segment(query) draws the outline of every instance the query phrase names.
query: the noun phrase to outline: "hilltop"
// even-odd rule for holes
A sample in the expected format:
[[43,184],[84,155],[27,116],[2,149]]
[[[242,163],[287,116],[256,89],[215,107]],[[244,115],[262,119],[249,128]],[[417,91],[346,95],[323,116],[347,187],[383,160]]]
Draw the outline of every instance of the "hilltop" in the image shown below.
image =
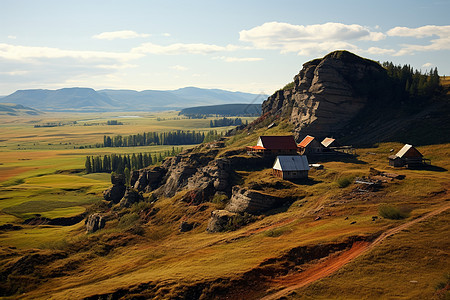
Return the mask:
[[[322,58],[306,62],[292,83],[269,97],[262,105],[262,114],[267,118],[266,125],[277,120],[286,120],[293,125],[293,132],[298,142],[309,134],[321,139],[331,135],[346,143],[360,146],[393,141],[419,144],[450,143],[450,126],[447,119],[450,112],[450,102],[443,89],[438,86],[439,78],[436,73],[431,76],[421,75],[407,66],[395,67],[391,64],[383,67],[378,63],[358,56],[347,51],[335,51]],[[427,82],[434,80],[434,91],[425,86],[422,91],[417,92],[417,85],[412,90],[412,82],[420,84],[418,80]],[[411,88],[405,91],[405,85]],[[439,128],[439,133],[432,129]]]
[[20,116],[33,115],[38,115],[42,113],[38,111],[38,110],[18,104],[8,103],[4,103],[0,104],[0,115]]

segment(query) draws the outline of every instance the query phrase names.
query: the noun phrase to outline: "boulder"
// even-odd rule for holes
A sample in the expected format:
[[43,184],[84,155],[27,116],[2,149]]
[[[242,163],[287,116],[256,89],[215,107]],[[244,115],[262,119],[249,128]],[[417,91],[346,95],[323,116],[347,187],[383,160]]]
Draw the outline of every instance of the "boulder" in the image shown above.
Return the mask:
[[103,192],[103,196],[105,200],[110,201],[114,203],[119,203],[120,200],[124,197],[126,190],[126,189],[125,185],[113,185],[113,186],[104,191]]
[[114,203],[118,203],[123,197],[125,193],[126,189],[125,184],[125,178],[123,174],[119,174],[113,173],[111,175],[111,183],[114,185],[103,192],[103,196],[105,200],[110,201]]
[[255,190],[251,190],[237,186],[232,188],[232,196],[229,203],[225,209],[231,212],[237,213],[241,213],[260,214],[271,209],[275,208],[280,207],[286,203],[288,199],[276,197],[269,195],[265,194]]
[[125,176],[122,174],[112,173],[111,176],[111,183],[114,185],[125,185]]
[[224,231],[226,230],[230,220],[238,214],[225,210],[216,210],[211,212],[211,217],[210,219],[206,230],[209,232],[219,232]]
[[195,227],[199,224],[198,223],[192,222],[182,221],[180,224],[179,231],[182,232],[186,232],[190,231]]
[[104,228],[105,224],[105,218],[100,215],[101,214],[96,213],[95,214],[89,215],[86,220],[85,223],[86,229],[88,233],[92,233]]

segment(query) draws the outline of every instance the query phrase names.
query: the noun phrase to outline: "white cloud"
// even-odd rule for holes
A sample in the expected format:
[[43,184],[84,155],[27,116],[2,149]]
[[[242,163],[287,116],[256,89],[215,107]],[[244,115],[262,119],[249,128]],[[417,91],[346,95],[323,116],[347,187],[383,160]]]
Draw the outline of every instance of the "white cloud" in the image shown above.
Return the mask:
[[393,28],[388,31],[386,35],[392,36],[409,37],[422,38],[426,37],[433,36],[445,37],[450,35],[450,25],[444,26],[430,25],[419,27],[418,28],[398,27]]
[[176,65],[169,67],[174,70],[180,71],[184,71],[188,70],[188,68],[180,65]]
[[425,68],[433,66],[433,64],[429,62],[426,63],[421,66],[424,68]]
[[172,35],[169,33],[162,33],[162,36],[166,37],[170,37]]
[[224,46],[220,46],[211,44],[197,43],[177,43],[165,46],[151,43],[145,43],[140,46],[132,49],[132,53],[138,53],[142,54],[149,53],[154,54],[171,55],[194,54],[199,54],[203,55],[225,51],[232,51],[238,49],[238,46],[230,45]]
[[212,58],[215,59],[222,60],[228,62],[249,62],[260,61],[264,60],[263,58],[255,57],[241,57],[243,58],[237,57],[233,57],[221,56],[220,56]]
[[392,49],[387,49],[376,47],[371,47],[367,49],[369,50],[363,51],[364,52],[374,55],[392,55],[396,53],[396,50]]
[[426,45],[420,44],[403,44],[401,49],[394,55],[397,56],[412,54],[419,52],[429,51],[450,50],[450,25],[446,26],[426,25],[428,26],[424,26],[416,28],[400,27],[396,27],[391,29],[387,32],[388,36],[405,37],[410,37],[418,39],[422,39],[428,37],[438,37],[432,40]]
[[19,60],[40,59],[73,58],[83,60],[95,59],[102,60],[109,59],[123,62],[142,57],[144,55],[139,53],[119,52],[93,51],[67,50],[56,48],[46,47],[20,46],[0,43],[0,58],[11,60]]
[[369,28],[355,24],[350,25],[339,23],[330,23],[310,25],[293,25],[288,23],[270,22],[250,29],[240,31],[240,40],[246,42],[252,43],[254,47],[264,49],[280,49],[282,53],[291,52],[296,52],[300,55],[307,55],[314,51],[324,51],[340,49],[344,46],[351,50],[358,47],[348,42],[352,40],[378,41],[385,38],[385,34],[378,32],[372,32]]
[[143,37],[148,37],[151,35],[149,34],[141,34],[134,31],[128,30],[123,30],[121,31],[105,32],[92,36],[92,38],[97,39],[113,40],[116,39],[127,39]]
[[21,76],[29,74],[29,71],[19,70],[15,70],[17,71],[1,72],[0,73],[0,74],[12,76]]
[[8,35],[8,37],[7,35],[8,39],[13,39],[13,40],[17,39],[17,37],[13,35]]

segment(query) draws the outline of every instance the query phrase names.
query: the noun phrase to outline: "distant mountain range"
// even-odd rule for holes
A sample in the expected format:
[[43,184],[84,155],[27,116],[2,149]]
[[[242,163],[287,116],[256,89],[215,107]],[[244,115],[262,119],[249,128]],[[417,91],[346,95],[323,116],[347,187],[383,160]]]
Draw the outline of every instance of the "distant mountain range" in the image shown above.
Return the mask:
[[267,99],[267,95],[260,95],[248,93],[237,92],[233,92],[217,89],[204,89],[192,87],[188,87],[179,89],[167,91],[151,90],[147,90],[139,92],[132,90],[112,90],[108,89],[96,91],[90,88],[66,88],[55,90],[34,89],[26,90],[19,90],[10,95],[0,98],[0,103],[13,103],[28,106],[41,111],[70,112],[95,112],[118,111],[150,111],[177,110],[189,107],[207,105],[230,104],[242,103],[251,104],[260,104],[263,100]]

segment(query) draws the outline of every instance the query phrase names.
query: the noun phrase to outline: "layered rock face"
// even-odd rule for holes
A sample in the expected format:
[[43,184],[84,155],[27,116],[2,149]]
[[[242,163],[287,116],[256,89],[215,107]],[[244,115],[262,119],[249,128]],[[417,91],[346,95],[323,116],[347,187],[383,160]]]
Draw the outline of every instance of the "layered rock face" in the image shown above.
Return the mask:
[[[231,166],[229,159],[225,158],[215,159],[218,150],[212,150],[207,153],[193,153],[191,150],[184,153],[165,160],[161,167],[140,170],[133,173],[131,180],[131,184],[136,190],[145,192],[154,191],[155,196],[173,197],[178,192],[182,190],[194,191],[186,196],[192,196],[191,200],[185,199],[186,202],[195,202],[197,204],[206,200],[216,192],[229,192],[230,187],[229,180],[230,175],[234,172]],[[197,199],[201,196],[202,199]]]
[[299,74],[294,77],[294,90],[280,90],[266,100],[262,106],[263,113],[288,117],[294,125],[294,134],[298,141],[308,134],[319,138],[332,135],[346,126],[350,120],[357,115],[370,99],[370,87],[386,76],[385,70],[377,63],[360,57],[346,51],[335,51],[322,58],[313,60],[304,64]]

